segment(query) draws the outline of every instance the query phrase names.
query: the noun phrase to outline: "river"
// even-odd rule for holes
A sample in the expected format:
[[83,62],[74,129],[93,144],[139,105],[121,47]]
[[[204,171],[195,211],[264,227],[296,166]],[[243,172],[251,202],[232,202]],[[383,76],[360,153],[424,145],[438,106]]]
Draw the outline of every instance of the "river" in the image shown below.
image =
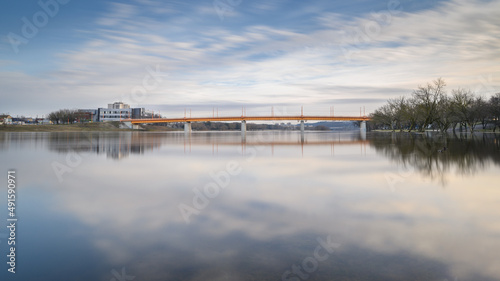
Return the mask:
[[0,229],[1,280],[246,280],[500,280],[500,134],[454,135],[340,132],[307,132],[303,135],[295,131],[249,131],[244,137],[238,132],[194,132],[189,135],[179,132],[0,133],[1,216],[7,226],[7,171],[16,171],[16,274],[7,272],[9,228]]

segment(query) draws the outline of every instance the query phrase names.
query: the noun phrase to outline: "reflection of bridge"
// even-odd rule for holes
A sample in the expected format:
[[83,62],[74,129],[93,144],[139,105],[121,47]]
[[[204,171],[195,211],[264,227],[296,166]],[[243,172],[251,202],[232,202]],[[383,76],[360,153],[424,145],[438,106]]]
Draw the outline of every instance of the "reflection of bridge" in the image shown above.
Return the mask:
[[275,147],[292,146],[300,146],[302,151],[302,156],[304,156],[304,146],[330,146],[332,155],[334,150],[335,146],[348,146],[359,145],[361,152],[366,154],[366,145],[371,142],[363,138],[362,133],[359,139],[352,139],[348,140],[344,139],[312,140],[304,141],[304,134],[301,134],[300,140],[295,140],[289,139],[281,140],[267,139],[264,137],[257,135],[258,136],[253,135],[251,139],[247,141],[245,137],[238,141],[233,140],[225,141],[224,139],[216,138],[211,139],[203,138],[195,138],[187,137],[183,138],[184,142],[184,152],[191,151],[191,145],[212,146],[212,153],[218,152],[219,147],[230,146],[235,146],[233,147],[241,146],[242,155],[245,155],[247,147],[270,147],[273,156]]
[[237,121],[241,121],[241,131],[246,133],[246,121],[300,121],[302,133],[304,130],[304,121],[361,121],[360,130],[362,131],[366,131],[366,122],[371,118],[364,116],[355,117],[351,116],[306,116],[302,115],[292,116],[243,116],[227,117],[195,117],[173,118],[162,118],[140,119],[124,119],[121,121],[131,128],[137,128],[137,124],[158,123],[178,123],[183,122],[185,125],[185,132],[191,132],[191,122],[216,122]]

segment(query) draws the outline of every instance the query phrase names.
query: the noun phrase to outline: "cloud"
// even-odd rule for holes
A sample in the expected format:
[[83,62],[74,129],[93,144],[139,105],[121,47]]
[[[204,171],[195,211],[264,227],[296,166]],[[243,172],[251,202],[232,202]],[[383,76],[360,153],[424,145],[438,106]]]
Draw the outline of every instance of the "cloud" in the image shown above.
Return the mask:
[[106,26],[115,26],[119,24],[128,19],[133,17],[135,13],[135,7],[132,5],[124,4],[114,2],[116,3],[111,3],[111,13],[104,17],[100,18],[97,22],[98,24]]
[[[411,13],[405,10],[393,12],[386,10],[354,17],[327,11],[302,11],[315,25],[308,25],[306,31],[295,22],[280,25],[252,22],[250,15],[245,14],[245,3],[237,7],[238,14],[230,24],[214,17],[214,11],[210,5],[175,5],[178,12],[170,16],[154,16],[135,5],[113,3],[108,13],[96,21],[97,27],[88,33],[93,35],[74,49],[64,51],[59,54],[57,68],[48,69],[43,75],[23,74],[52,90],[50,94],[56,102],[44,111],[65,107],[102,106],[117,99],[122,99],[136,106],[169,104],[184,105],[196,102],[231,104],[235,101],[268,106],[278,103],[321,104],[339,99],[359,100],[360,104],[346,105],[346,112],[356,113],[363,100],[382,100],[409,93],[418,85],[443,76],[450,88],[461,87],[477,89],[484,95],[500,90],[499,50],[500,40],[500,3],[496,2],[453,0],[429,9]],[[147,68],[158,66],[169,75],[160,86],[148,92],[146,100],[136,103],[130,97],[132,89],[141,84]],[[15,86],[4,78],[0,83],[10,85],[11,92],[43,97],[46,93],[35,87],[27,89],[32,84]],[[1,108],[22,108],[20,100],[14,98]],[[154,1],[147,1],[142,4],[151,9],[159,4]],[[376,109],[377,103],[373,101],[371,110]],[[278,10],[275,16],[282,16]],[[270,7],[268,13],[274,13]]]

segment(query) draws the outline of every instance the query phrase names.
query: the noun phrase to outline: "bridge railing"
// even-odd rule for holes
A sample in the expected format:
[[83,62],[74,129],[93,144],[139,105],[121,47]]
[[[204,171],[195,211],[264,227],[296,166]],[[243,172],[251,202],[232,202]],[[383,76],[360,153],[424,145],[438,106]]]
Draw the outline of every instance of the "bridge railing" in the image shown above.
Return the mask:
[[[332,106],[324,106],[304,107],[304,108],[288,106],[271,106],[269,107],[255,107],[250,109],[242,107],[241,109],[213,107],[212,109],[198,109],[194,110],[189,108],[182,110],[152,111],[156,117],[158,114],[163,118],[194,118],[217,117],[253,116],[298,116],[302,115],[313,116],[351,116],[355,117],[360,116],[367,116],[362,108],[358,111],[354,110],[337,109]],[[127,117],[122,118],[126,119]]]

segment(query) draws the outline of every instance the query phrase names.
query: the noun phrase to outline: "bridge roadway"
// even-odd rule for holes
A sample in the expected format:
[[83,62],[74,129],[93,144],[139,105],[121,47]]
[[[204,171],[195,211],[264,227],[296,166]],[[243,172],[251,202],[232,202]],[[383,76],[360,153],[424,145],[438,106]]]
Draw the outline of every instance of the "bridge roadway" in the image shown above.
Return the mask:
[[367,121],[371,118],[364,116],[355,117],[349,116],[307,116],[301,115],[299,116],[246,116],[224,117],[195,117],[173,118],[159,118],[137,119],[122,119],[122,122],[130,122],[133,124],[156,123],[167,123],[190,122],[210,122],[237,121]]
[[301,125],[301,131],[304,132],[304,121],[362,121],[360,128],[362,130],[366,130],[366,121],[370,121],[370,118],[366,116],[317,116],[314,115],[310,116],[301,115],[295,116],[245,116],[241,116],[223,117],[195,117],[173,118],[158,118],[136,119],[122,119],[121,121],[128,125],[129,127],[134,128],[134,125],[156,123],[177,123],[181,122],[185,123],[185,132],[191,132],[191,122],[215,122],[238,121],[242,121],[241,131],[246,133],[246,121],[300,121]]

